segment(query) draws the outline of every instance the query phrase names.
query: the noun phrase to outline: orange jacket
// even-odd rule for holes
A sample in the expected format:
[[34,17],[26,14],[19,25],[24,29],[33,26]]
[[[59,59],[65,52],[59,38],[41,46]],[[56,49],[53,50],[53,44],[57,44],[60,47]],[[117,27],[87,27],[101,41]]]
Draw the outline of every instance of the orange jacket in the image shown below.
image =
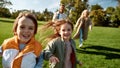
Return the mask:
[[[36,60],[36,58],[39,56],[42,50],[42,47],[41,44],[38,43],[34,38],[34,37],[26,44],[25,48],[23,50],[20,51],[19,49],[19,43],[18,43],[18,39],[17,36],[15,36],[4,41],[2,45],[2,52],[3,52],[2,58],[3,57],[3,68],[5,66],[5,67],[8,66],[9,68],[25,68],[26,67],[28,68],[29,67],[29,68],[33,68],[36,63],[36,61],[34,61],[35,63],[32,63],[33,62],[33,60]],[[26,65],[30,63],[32,63],[32,65]],[[29,58],[30,58],[30,59]],[[29,60],[28,60],[29,59]],[[27,63],[26,63],[27,62]],[[30,66],[31,66],[31,67]]]

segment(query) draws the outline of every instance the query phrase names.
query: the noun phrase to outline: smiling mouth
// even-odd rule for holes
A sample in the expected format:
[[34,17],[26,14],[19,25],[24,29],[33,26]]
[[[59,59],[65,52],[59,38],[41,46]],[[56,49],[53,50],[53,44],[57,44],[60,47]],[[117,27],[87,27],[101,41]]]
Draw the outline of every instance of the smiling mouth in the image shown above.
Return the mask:
[[67,35],[63,35],[67,37],[71,35],[69,34],[65,34]]
[[22,34],[23,38],[27,39],[31,36],[29,35],[23,35]]

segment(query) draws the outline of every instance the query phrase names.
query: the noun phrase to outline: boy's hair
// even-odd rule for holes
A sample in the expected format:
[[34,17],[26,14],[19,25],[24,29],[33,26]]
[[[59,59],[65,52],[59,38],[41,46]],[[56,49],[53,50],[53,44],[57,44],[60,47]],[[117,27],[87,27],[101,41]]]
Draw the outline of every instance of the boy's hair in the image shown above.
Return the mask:
[[14,35],[16,35],[17,25],[18,27],[18,22],[20,18],[24,17],[28,18],[32,20],[35,26],[35,29],[34,34],[38,33],[37,32],[38,23],[37,22],[36,16],[30,12],[23,12],[19,13],[19,14],[15,21],[14,22],[13,29]]
[[65,4],[62,4],[61,2],[60,6],[64,6],[65,8]]
[[52,21],[45,25],[45,28],[48,28],[52,26],[54,31],[54,34],[53,34],[47,38],[50,40],[51,40],[55,38],[60,37],[60,34],[59,33],[61,25],[67,23],[70,25],[71,25],[72,31],[73,29],[73,25],[70,20],[66,19],[67,20],[58,20],[54,22],[52,22]]

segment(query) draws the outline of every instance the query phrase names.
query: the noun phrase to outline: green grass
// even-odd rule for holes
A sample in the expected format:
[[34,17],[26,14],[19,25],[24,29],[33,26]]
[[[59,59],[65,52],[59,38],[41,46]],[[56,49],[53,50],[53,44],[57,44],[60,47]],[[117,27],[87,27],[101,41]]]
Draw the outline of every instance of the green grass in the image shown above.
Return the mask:
[[[116,28],[102,27],[94,27],[92,31],[90,32],[89,33],[88,39],[84,42],[83,48],[77,48],[77,53],[78,57],[84,64],[82,68],[120,68],[120,64],[119,66],[120,60],[120,33],[119,35],[120,31],[120,28]],[[76,41],[77,45],[79,44],[77,39]]]
[[[83,62],[83,66],[79,68],[82,68],[120,68],[120,28],[116,28],[104,27],[93,27],[92,31],[89,32],[88,38],[85,42],[84,40],[84,44],[82,48],[78,48],[79,42],[79,40],[75,40],[77,45],[76,44],[77,50],[76,50],[77,52],[77,56],[80,61]],[[8,38],[13,36],[12,30],[13,20],[9,19],[6,19],[0,18],[0,45],[1,45],[4,39]],[[38,31],[38,35],[37,33],[36,37],[39,41],[40,38],[39,35],[40,37],[40,31]],[[49,68],[45,66],[48,66],[48,62],[45,61],[44,64],[44,68]],[[40,22],[39,20],[39,29],[44,22]],[[0,57],[0,68],[2,68],[2,64],[1,59]],[[80,67],[78,65],[78,68]],[[41,40],[40,42],[42,42]]]

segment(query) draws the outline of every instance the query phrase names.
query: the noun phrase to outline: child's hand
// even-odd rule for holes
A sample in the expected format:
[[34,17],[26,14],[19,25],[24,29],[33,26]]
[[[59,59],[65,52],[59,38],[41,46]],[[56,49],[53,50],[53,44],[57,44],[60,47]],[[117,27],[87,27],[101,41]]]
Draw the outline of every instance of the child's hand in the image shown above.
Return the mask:
[[92,26],[90,24],[89,29],[90,32],[92,30]]
[[79,61],[79,65],[82,66],[83,64],[83,63]]
[[55,63],[59,62],[59,59],[57,57],[53,56],[51,56],[49,60],[52,64],[54,62]]
[[51,64],[51,67],[49,68],[54,68],[57,62],[59,62],[59,59],[57,57],[53,56],[51,56],[49,60]]
[[2,52],[0,52],[0,56],[2,56]]

